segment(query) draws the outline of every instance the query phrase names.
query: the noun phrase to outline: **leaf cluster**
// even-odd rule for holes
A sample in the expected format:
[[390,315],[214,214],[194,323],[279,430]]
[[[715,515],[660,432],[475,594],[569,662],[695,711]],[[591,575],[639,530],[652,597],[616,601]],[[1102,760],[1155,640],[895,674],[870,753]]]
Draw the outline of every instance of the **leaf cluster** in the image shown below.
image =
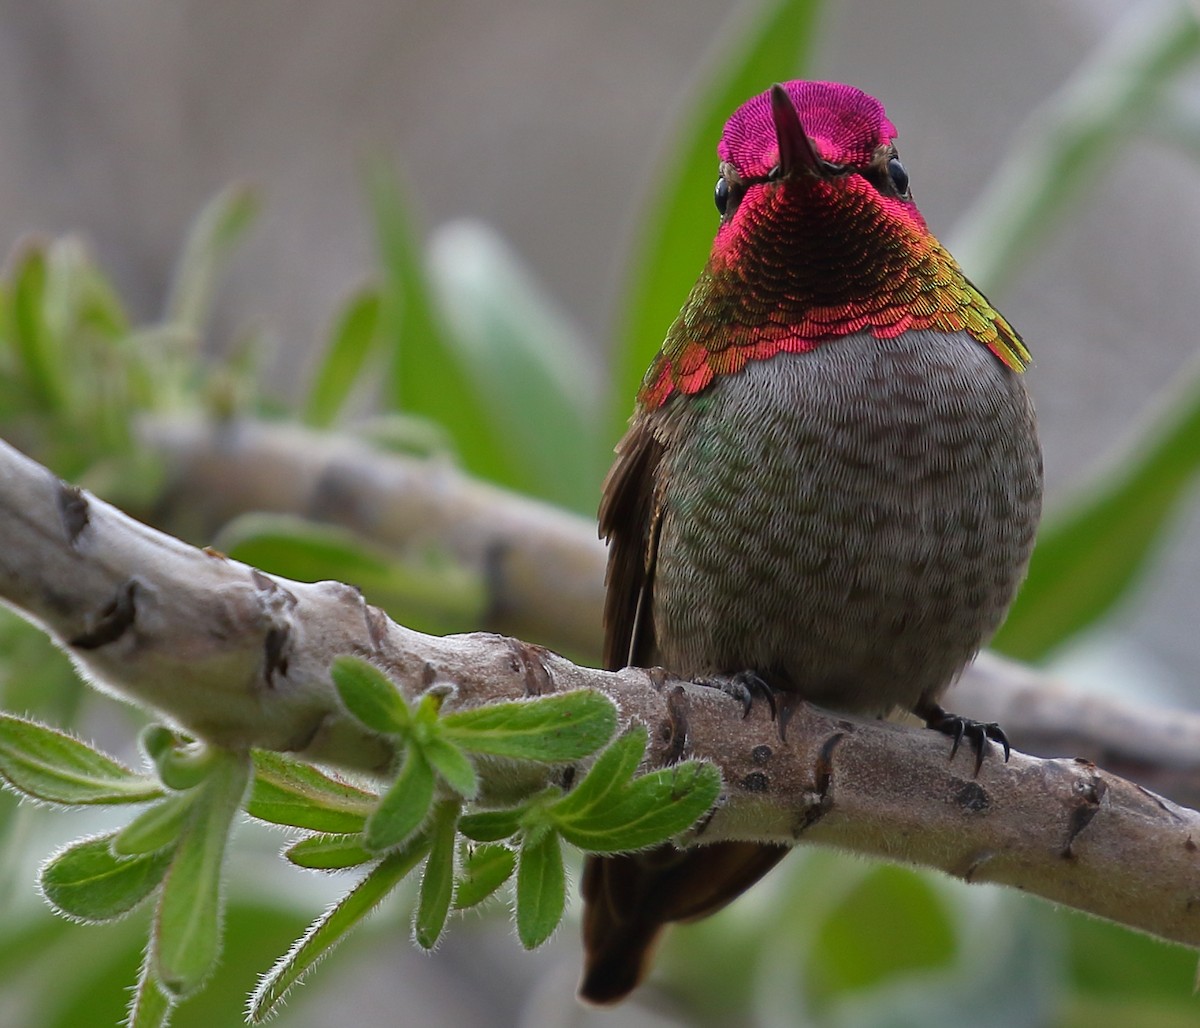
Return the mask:
[[[435,687],[410,704],[377,667],[345,656],[330,671],[343,703],[365,726],[392,740],[399,756],[390,782],[380,794],[278,753],[236,754],[190,741],[157,724],[142,733],[142,749],[155,773],[137,773],[79,740],[32,721],[0,714],[0,777],[13,790],[38,801],[66,806],[148,804],[121,829],[69,845],[45,862],[39,879],[43,895],[58,913],[86,923],[113,922],[155,897],[150,942],[129,1015],[132,1028],[166,1024],[173,1006],[203,986],[221,953],[221,882],[227,842],[239,809],[262,821],[305,832],[282,853],[295,866],[322,871],[363,869],[359,883],[322,915],[263,978],[248,1007],[254,1022],[268,1018],[302,977],[410,875],[421,870],[412,926],[415,943],[429,950],[442,938],[450,912],[477,906],[512,879],[517,936],[528,949],[544,943],[563,919],[566,902],[563,844],[594,852],[621,852],[660,844],[684,832],[713,806],[721,777],[713,766],[691,761],[638,776],[648,736],[642,727],[615,738],[617,712],[607,697],[587,690],[443,713],[446,691]],[[481,762],[500,760],[567,769],[595,757],[570,790],[554,783],[510,806],[483,806]]]

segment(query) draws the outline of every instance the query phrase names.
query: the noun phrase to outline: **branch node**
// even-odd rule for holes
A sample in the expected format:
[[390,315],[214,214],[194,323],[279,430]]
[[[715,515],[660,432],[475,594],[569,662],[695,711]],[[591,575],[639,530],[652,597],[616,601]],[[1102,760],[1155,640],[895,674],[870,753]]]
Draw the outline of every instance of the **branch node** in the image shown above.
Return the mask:
[[745,791],[752,793],[765,793],[769,791],[770,787],[770,781],[767,775],[760,771],[753,771],[743,777],[740,784],[741,788]]
[[543,658],[548,652],[545,648],[510,638],[509,642],[515,657],[514,669],[524,672],[524,693],[526,697],[535,697],[555,693],[555,686]]
[[781,692],[777,694],[778,714],[776,721],[778,735],[780,742],[786,744],[786,733],[787,727],[796,711],[805,701],[789,693]]
[[1167,814],[1176,821],[1181,821],[1179,814],[1174,810],[1157,794],[1139,784],[1134,783],[1139,792],[1146,797],[1154,802],[1161,811]]
[[291,632],[287,625],[274,625],[267,631],[264,641],[264,678],[269,689],[274,687],[274,676],[277,672],[282,677],[286,677],[288,670],[288,652]]
[[97,621],[91,628],[69,640],[69,645],[79,649],[88,650],[97,649],[120,638],[134,624],[136,612],[135,597],[139,584],[136,578],[128,578],[119,586],[113,599],[100,611]]
[[57,506],[69,546],[73,549],[77,549],[79,537],[89,525],[89,502],[86,495],[80,488],[58,480],[56,498]]
[[266,608],[271,611],[292,611],[298,604],[298,599],[294,593],[282,586],[274,579],[255,568],[250,568],[250,577],[256,589],[266,600]]
[[1067,839],[1060,856],[1065,859],[1074,859],[1073,845],[1078,836],[1091,822],[1100,809],[1101,802],[1108,789],[1107,783],[1096,774],[1076,781],[1073,788],[1074,800],[1068,819]]
[[677,685],[667,694],[666,701],[667,719],[660,724],[659,738],[663,744],[658,763],[663,766],[677,763],[682,757],[685,751],[688,734],[688,720],[690,701],[686,689],[681,685]]
[[833,766],[832,759],[834,751],[845,736],[846,732],[838,731],[831,735],[822,745],[818,753],[814,769],[814,778],[817,791],[821,798],[821,803],[832,806],[831,792],[833,780]]
[[[365,623],[373,654],[379,655],[382,651],[389,632],[390,620],[381,609],[363,602]],[[360,603],[362,598],[360,593]]]
[[986,790],[975,780],[964,782],[954,799],[964,811],[972,814],[985,812],[991,805],[991,800]]

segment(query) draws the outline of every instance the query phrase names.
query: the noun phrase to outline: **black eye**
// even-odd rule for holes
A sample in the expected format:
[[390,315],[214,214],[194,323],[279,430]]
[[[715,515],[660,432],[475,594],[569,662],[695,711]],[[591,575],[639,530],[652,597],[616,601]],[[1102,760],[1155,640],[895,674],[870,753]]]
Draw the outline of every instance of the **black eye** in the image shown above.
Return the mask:
[[909,176],[903,165],[898,158],[892,156],[887,165],[887,171],[893,185],[900,196],[907,196],[909,189]]
[[726,213],[730,196],[730,189],[729,184],[723,176],[718,179],[716,186],[714,199],[717,208],[723,218]]

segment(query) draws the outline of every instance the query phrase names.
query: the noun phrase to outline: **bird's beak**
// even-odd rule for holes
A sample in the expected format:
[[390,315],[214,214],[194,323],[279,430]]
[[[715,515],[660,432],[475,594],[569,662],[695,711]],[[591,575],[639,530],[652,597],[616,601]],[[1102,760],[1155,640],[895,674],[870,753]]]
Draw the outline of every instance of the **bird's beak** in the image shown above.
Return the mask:
[[812,142],[806,133],[789,95],[781,84],[774,84],[770,92],[772,113],[779,150],[779,177],[785,179],[805,170],[820,175],[822,164]]

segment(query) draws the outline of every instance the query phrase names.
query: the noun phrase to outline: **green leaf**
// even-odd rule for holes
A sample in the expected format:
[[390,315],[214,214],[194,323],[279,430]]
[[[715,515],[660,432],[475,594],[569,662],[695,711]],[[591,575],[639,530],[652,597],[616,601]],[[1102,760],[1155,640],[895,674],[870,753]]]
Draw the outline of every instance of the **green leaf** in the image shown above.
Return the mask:
[[366,289],[353,296],[340,314],[332,339],[310,390],[303,420],[315,427],[326,427],[333,424],[356,382],[360,377],[379,338],[381,302],[377,289]]
[[155,765],[161,781],[171,789],[182,792],[192,789],[207,781],[217,763],[223,758],[224,754],[208,744],[179,736],[164,726],[151,724],[142,732],[143,747]]
[[432,949],[441,936],[452,901],[454,889],[454,865],[456,830],[461,804],[455,799],[441,802],[435,807],[429,834],[431,846],[422,877],[417,909],[414,921],[414,939],[423,949]]
[[1137,580],[1160,545],[1165,526],[1192,491],[1200,466],[1200,365],[1182,382],[1153,423],[1095,483],[1090,491],[1044,523],[1029,567],[1029,574],[1006,621],[993,640],[992,647],[1018,659],[1033,661],[1045,657],[1056,645],[1108,614]]
[[522,457],[505,484],[563,505],[593,514],[596,490],[612,452],[602,440],[602,393],[596,386],[601,377],[593,355],[577,328],[561,313],[504,240],[489,226],[464,219],[439,228],[429,243],[431,279],[452,332],[446,336],[504,453]]
[[91,923],[112,921],[125,915],[147,898],[161,882],[170,862],[171,852],[165,851],[134,857],[117,857],[111,849],[114,833],[76,842],[52,858],[41,869],[39,883],[44,896],[56,911],[70,918]]
[[316,834],[296,843],[284,851],[284,857],[297,866],[318,870],[338,870],[360,865],[375,859],[378,855],[364,848],[361,833],[346,834]]
[[516,851],[500,843],[487,843],[473,847],[463,861],[462,870],[455,892],[454,903],[455,909],[465,909],[479,904],[489,897],[506,881],[511,877],[516,865]]
[[148,949],[145,954],[134,993],[130,1003],[128,1028],[165,1028],[169,1023],[174,1003],[159,987],[153,972],[153,955]]
[[191,811],[194,795],[187,793],[167,797],[156,803],[140,814],[115,835],[112,845],[113,853],[119,857],[152,854],[176,842]]
[[421,748],[424,755],[438,775],[445,781],[448,786],[465,799],[473,799],[478,795],[479,781],[473,765],[460,748],[442,738],[435,736],[425,742]]
[[[518,807],[493,810],[479,811],[465,816],[460,820],[459,829],[463,835],[480,842],[490,842],[509,838],[517,832],[521,825],[521,820],[527,809],[526,804]],[[554,795],[559,792],[555,788]]]
[[313,923],[303,937],[271,970],[262,980],[250,1000],[249,1017],[251,1023],[262,1023],[276,1013],[290,991],[316,963],[324,957],[385,898],[392,889],[408,875],[429,849],[428,837],[422,836],[413,840],[406,848],[388,854],[363,880],[357,887]]
[[383,734],[403,734],[411,727],[412,715],[407,703],[397,687],[381,671],[362,659],[349,656],[339,656],[333,661],[330,673],[342,701],[352,715],[369,728]]
[[115,804],[143,802],[162,796],[162,789],[149,777],[136,774],[123,765],[71,736],[35,722],[0,713],[0,776],[18,792],[44,801],[67,805],[86,804]]
[[775,0],[762,11],[756,9],[746,31],[739,33],[716,68],[699,77],[704,94],[686,108],[694,114],[667,145],[656,181],[663,183],[662,191],[645,205],[646,216],[634,241],[625,296],[629,297],[616,354],[616,387],[612,423],[615,431],[622,432],[645,371],[705,263],[718,223],[711,199],[718,168],[716,149],[726,120],[741,103],[777,82],[801,76],[815,37],[821,4],[815,0]]
[[566,840],[588,852],[622,852],[642,849],[667,841],[695,824],[716,803],[721,787],[720,772],[712,765],[690,760],[637,778],[618,797],[578,815],[562,815],[552,807],[553,824]]
[[530,700],[493,704],[446,715],[442,720],[444,736],[469,752],[547,763],[565,762],[579,759],[594,752],[612,737],[616,727],[616,709],[602,693],[590,690],[577,690]]
[[610,795],[626,787],[637,770],[645,750],[648,734],[645,727],[640,725],[631,729],[615,740],[601,753],[582,780],[578,782],[564,798],[554,805],[554,809],[564,816],[578,816],[603,804]]
[[206,204],[193,223],[174,274],[166,307],[166,320],[184,325],[198,333],[203,329],[211,303],[215,280],[221,264],[256,218],[261,205],[257,191],[244,184],[226,187]]
[[395,781],[383,796],[377,808],[367,820],[363,835],[366,847],[376,852],[400,846],[420,827],[427,817],[432,806],[435,780],[432,768],[419,750],[410,746],[406,751],[400,771]]
[[222,902],[221,877],[226,847],[234,819],[241,806],[250,775],[249,756],[213,751],[216,755],[207,778],[193,801],[193,814],[184,830],[164,882],[152,930],[155,976],[169,996],[182,998],[196,990],[210,974],[220,954]]
[[397,409],[442,423],[453,439],[464,464],[473,471],[507,482],[519,463],[519,455],[505,454],[455,349],[449,342],[449,333],[433,301],[424,268],[417,233],[413,230],[394,171],[381,160],[368,167],[368,184],[384,270],[383,297],[383,326],[392,348],[391,398]]
[[254,512],[241,515],[225,525],[213,545],[231,557],[273,574],[304,581],[335,580],[353,582],[377,605],[416,630],[446,634],[476,627],[488,600],[481,573],[454,559],[447,551],[432,549],[400,554],[340,526],[316,523],[295,515]]
[[14,350],[22,362],[26,386],[34,396],[39,407],[52,412],[62,410],[67,400],[66,366],[61,357],[59,341],[55,338],[46,321],[45,298],[47,274],[46,254],[41,246],[26,249],[12,275],[13,283],[11,305]]
[[526,949],[533,949],[545,942],[561,921],[565,908],[566,884],[560,840],[554,832],[543,832],[535,839],[527,838],[521,847],[517,872],[516,915],[519,939]]
[[378,797],[325,774],[309,765],[275,752],[257,750],[252,753],[255,771],[253,786],[246,808],[247,813],[264,821],[329,833],[359,833],[378,801]]

